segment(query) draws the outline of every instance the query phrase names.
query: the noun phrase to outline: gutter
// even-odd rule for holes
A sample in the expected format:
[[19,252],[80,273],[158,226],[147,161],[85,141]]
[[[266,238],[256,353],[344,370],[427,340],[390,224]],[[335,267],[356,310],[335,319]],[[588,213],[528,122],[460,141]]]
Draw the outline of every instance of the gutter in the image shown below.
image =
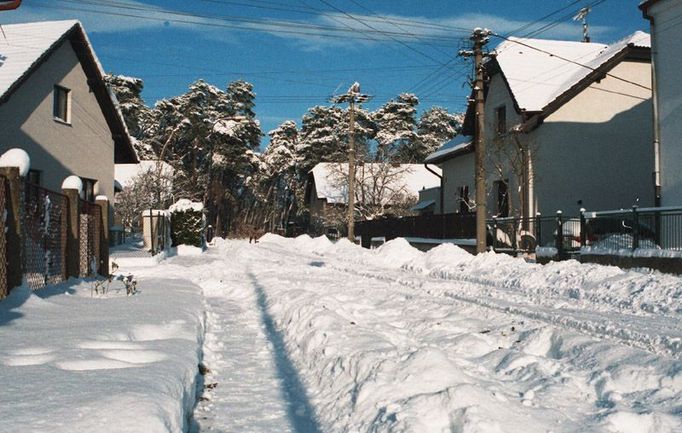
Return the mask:
[[660,117],[658,99],[658,84],[656,69],[656,56],[653,54],[657,53],[656,47],[655,26],[653,17],[646,16],[650,20],[651,43],[651,60],[652,82],[652,88],[653,140],[654,162],[653,182],[654,184],[654,207],[661,207],[661,198],[660,158]]
[[440,174],[431,169],[427,163],[424,163],[424,167],[430,172],[436,176],[440,179],[440,184],[439,197],[440,201],[439,206],[439,211],[441,215],[443,214],[444,204],[443,199],[444,201],[443,180],[443,176]]

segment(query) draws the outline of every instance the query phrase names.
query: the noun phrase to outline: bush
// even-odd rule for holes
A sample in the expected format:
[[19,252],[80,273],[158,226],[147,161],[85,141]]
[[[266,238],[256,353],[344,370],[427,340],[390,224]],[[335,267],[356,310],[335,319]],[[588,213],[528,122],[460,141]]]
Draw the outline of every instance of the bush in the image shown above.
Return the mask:
[[186,199],[182,199],[170,207],[171,217],[171,232],[172,246],[187,245],[203,248],[204,244],[204,240],[205,218],[203,212],[203,204],[191,201]]

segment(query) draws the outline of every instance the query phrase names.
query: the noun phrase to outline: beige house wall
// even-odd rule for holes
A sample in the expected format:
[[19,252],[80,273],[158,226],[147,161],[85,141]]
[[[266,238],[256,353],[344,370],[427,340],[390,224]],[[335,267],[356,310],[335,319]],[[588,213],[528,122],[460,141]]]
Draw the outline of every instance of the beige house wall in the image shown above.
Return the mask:
[[661,191],[661,206],[682,206],[682,170],[679,165],[682,160],[682,82],[679,77],[682,70],[682,58],[679,54],[682,35],[682,26],[679,25],[682,14],[682,2],[673,0],[654,2],[647,10],[648,15],[652,17],[653,21],[651,28],[653,49],[652,54],[655,65],[660,135]]
[[[114,196],[114,140],[94,94],[90,91],[86,75],[70,43],[66,41],[49,56],[10,97],[8,101],[0,106],[0,153],[14,147],[22,148],[31,156],[31,169],[40,170],[42,186],[52,190],[60,191],[63,178],[72,175],[98,180],[99,194],[106,195],[112,204]],[[56,84],[71,90],[71,123],[67,124],[53,119],[53,89]]]
[[451,213],[458,212],[460,208],[459,203],[459,187],[468,185],[470,201],[475,198],[474,169],[474,153],[468,153],[448,160],[440,164],[443,175],[443,208],[444,213]]
[[[545,214],[561,210],[566,214],[577,215],[580,207],[599,210],[629,208],[633,205],[650,206],[654,205],[652,128],[651,91],[608,76],[594,83],[545,119],[544,123],[526,138],[537,145],[534,159],[535,175],[535,209]],[[650,63],[646,62],[626,61],[613,68],[611,74],[642,85],[651,89]]]

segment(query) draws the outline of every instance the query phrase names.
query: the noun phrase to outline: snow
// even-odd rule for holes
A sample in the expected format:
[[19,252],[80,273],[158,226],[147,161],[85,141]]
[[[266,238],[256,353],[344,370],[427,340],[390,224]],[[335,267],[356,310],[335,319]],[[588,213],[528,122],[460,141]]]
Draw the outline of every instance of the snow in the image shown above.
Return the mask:
[[86,283],[76,284],[74,293],[17,291],[14,295],[27,301],[0,303],[0,331],[3,392],[0,396],[0,431],[26,431],[179,431],[194,402],[187,396],[196,372],[197,342],[203,339],[203,364],[209,369],[199,382],[199,397],[189,431],[290,432],[400,432],[525,433],[614,432],[674,433],[682,430],[679,408],[682,402],[682,279],[676,276],[568,261],[543,266],[492,252],[473,256],[454,244],[442,244],[423,254],[399,238],[371,251],[345,241],[304,235],[291,239],[267,233],[254,245],[244,240],[219,240],[203,254],[171,257],[154,266],[125,269],[139,278],[141,293],[130,298],[110,290],[108,295],[91,297]]
[[0,352],[0,382],[3,390],[0,394],[0,432],[30,431],[35,432],[180,432],[188,428],[187,415],[192,409],[203,328],[202,321],[202,299],[199,288],[185,280],[139,278],[139,294],[126,296],[122,281],[114,281],[106,295],[92,295],[92,282],[74,280],[62,285],[34,292],[24,287],[14,289],[9,297],[0,303],[0,336],[3,342]]
[[152,160],[143,160],[136,164],[115,164],[115,181],[124,186],[129,186],[132,182],[134,178],[142,174],[149,172],[156,174],[159,169],[159,163],[161,166],[161,172],[162,176],[169,178],[173,176],[174,172],[174,168],[164,161]]
[[[365,164],[357,167],[356,180],[360,183],[363,179],[369,184],[374,172],[379,178],[384,176],[387,184],[382,186],[395,191],[402,190],[417,197],[420,190],[440,186],[440,179],[428,170],[421,164],[401,164],[397,167],[393,167],[386,173],[387,169],[380,164]],[[328,203],[346,203],[347,199],[346,182],[348,164],[340,163],[319,163],[311,170],[315,183],[317,199],[326,199]],[[440,172],[440,168],[434,168],[435,172]]]
[[177,212],[184,212],[190,210],[197,212],[202,212],[204,208],[203,203],[199,202],[193,202],[188,199],[181,199],[169,207],[169,211],[172,213]]
[[595,43],[519,38],[511,37],[496,48],[497,60],[520,110],[531,111],[542,111],[547,105],[591,73],[592,71],[615,57],[630,45],[650,48],[650,36],[644,32],[638,31],[633,34],[610,45]]
[[230,137],[233,137],[237,131],[241,123],[231,119],[229,120],[220,120],[215,123],[213,127],[213,132]]
[[424,163],[431,164],[438,163],[446,159],[473,149],[473,144],[472,137],[466,136],[458,136],[444,144],[436,151],[427,156]]
[[27,152],[22,149],[16,148],[12,148],[7,151],[0,156],[0,167],[15,167],[19,168],[19,175],[24,177],[28,174],[30,167],[30,158]]
[[18,24],[3,24],[3,37],[0,41],[0,51],[6,59],[0,70],[0,97],[4,96],[14,83],[26,74],[34,64],[38,63],[42,56],[60,41],[64,34],[73,28],[80,25],[79,21],[71,20],[64,21],[52,21]]
[[83,183],[79,176],[71,175],[64,179],[61,187],[64,191],[64,189],[70,189],[77,190],[80,195],[83,190]]

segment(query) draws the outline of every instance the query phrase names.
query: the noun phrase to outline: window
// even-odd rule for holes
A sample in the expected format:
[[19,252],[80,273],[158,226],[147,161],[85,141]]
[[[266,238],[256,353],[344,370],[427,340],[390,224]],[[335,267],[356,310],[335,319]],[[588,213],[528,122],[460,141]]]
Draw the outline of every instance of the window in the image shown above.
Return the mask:
[[41,184],[41,171],[32,169],[30,169],[27,176],[27,181],[32,184],[40,186]]
[[468,213],[470,209],[469,208],[469,194],[468,187],[469,186],[466,185],[459,187],[459,209],[460,213]]
[[503,180],[499,181],[495,181],[494,185],[497,192],[496,194],[497,216],[501,218],[509,217],[509,207],[508,186],[507,181]]
[[84,178],[80,177],[83,184],[83,188],[82,199],[89,202],[95,202],[95,185],[97,181],[93,179]]
[[503,105],[495,109],[496,121],[496,133],[499,135],[504,135],[507,133],[506,114],[506,107],[507,106]]
[[55,84],[54,89],[54,102],[53,115],[55,119],[66,123],[70,123],[71,119],[70,113],[71,97],[71,91],[64,87]]

